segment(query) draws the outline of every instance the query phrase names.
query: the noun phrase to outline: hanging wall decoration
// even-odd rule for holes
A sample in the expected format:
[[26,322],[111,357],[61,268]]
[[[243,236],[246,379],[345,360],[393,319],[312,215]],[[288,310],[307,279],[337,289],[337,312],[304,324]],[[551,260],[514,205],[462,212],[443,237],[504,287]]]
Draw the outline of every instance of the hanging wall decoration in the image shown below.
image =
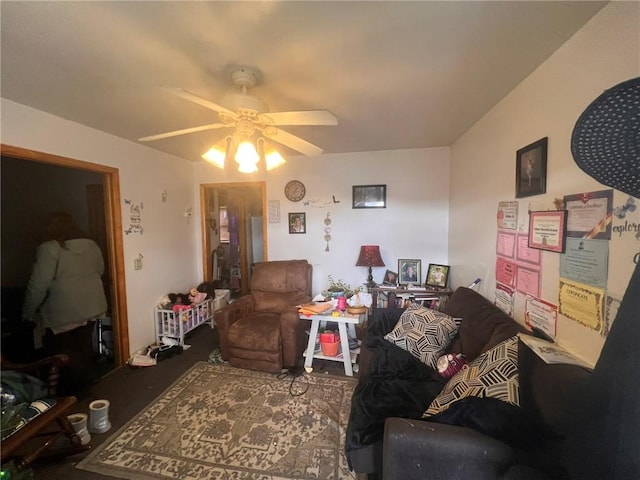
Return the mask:
[[331,228],[330,226],[332,222],[330,216],[330,212],[327,212],[326,216],[324,220],[325,227],[324,230],[324,239],[326,243],[326,247],[325,250],[326,252],[330,251],[329,246],[329,242],[331,239]]
[[128,205],[130,210],[129,219],[129,227],[124,230],[125,235],[134,234],[143,234],[144,229],[142,222],[142,217],[141,213],[144,207],[142,201],[138,204],[133,203],[132,201],[125,198],[124,201],[125,205]]

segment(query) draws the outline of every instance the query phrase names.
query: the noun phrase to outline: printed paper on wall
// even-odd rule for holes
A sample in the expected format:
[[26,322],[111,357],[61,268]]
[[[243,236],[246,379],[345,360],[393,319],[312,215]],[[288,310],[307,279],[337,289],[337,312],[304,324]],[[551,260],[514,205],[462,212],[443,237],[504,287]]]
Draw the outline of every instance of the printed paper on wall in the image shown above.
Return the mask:
[[604,290],[594,287],[569,280],[570,279],[560,278],[559,285],[559,313],[579,323],[596,331],[600,331],[602,327],[603,317]]

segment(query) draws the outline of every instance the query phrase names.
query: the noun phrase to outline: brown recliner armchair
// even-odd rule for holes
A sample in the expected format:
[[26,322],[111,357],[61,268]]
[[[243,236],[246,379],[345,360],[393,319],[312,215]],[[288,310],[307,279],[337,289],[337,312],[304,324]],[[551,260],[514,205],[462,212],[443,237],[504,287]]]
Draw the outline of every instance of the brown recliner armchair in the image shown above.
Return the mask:
[[215,323],[218,328],[222,358],[235,367],[278,373],[284,368],[295,366],[308,342],[305,332],[308,322],[300,320],[297,305],[311,301],[312,267],[306,260],[280,261],[263,262],[255,265],[251,279],[250,294],[243,296],[215,313]]

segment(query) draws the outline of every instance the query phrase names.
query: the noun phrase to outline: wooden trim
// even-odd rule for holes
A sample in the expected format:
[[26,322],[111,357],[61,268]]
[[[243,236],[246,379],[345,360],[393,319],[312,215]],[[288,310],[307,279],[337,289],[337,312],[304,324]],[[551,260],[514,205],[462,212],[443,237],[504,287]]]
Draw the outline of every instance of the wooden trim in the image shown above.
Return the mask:
[[129,355],[129,344],[124,255],[122,232],[121,201],[119,179],[119,170],[116,168],[13,146],[0,144],[0,153],[5,156],[42,163],[85,170],[103,174],[105,190],[105,201],[107,229],[107,240],[109,255],[108,267],[111,275],[112,322],[115,340],[115,358],[116,366],[122,366],[127,362]]

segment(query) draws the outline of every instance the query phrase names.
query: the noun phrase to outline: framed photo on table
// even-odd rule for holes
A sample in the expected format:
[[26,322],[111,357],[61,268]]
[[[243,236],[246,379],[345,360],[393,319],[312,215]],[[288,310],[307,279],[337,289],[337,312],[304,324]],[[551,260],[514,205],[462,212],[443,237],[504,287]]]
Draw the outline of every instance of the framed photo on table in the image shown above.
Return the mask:
[[558,211],[536,211],[530,212],[528,246],[534,248],[560,253],[564,253],[566,244],[567,210],[560,210]]
[[546,192],[547,160],[547,156],[548,136],[537,141],[520,149],[516,153],[516,198],[520,198],[542,194]]
[[383,285],[393,286],[397,285],[398,281],[398,276],[397,272],[393,272],[389,270],[386,270],[385,275],[383,281]]
[[398,283],[403,284],[408,284],[419,285],[421,282],[421,260],[417,259],[398,259],[398,266],[399,274]]
[[450,266],[446,265],[434,264],[429,264],[425,284],[426,287],[439,288],[446,288],[449,274]]

